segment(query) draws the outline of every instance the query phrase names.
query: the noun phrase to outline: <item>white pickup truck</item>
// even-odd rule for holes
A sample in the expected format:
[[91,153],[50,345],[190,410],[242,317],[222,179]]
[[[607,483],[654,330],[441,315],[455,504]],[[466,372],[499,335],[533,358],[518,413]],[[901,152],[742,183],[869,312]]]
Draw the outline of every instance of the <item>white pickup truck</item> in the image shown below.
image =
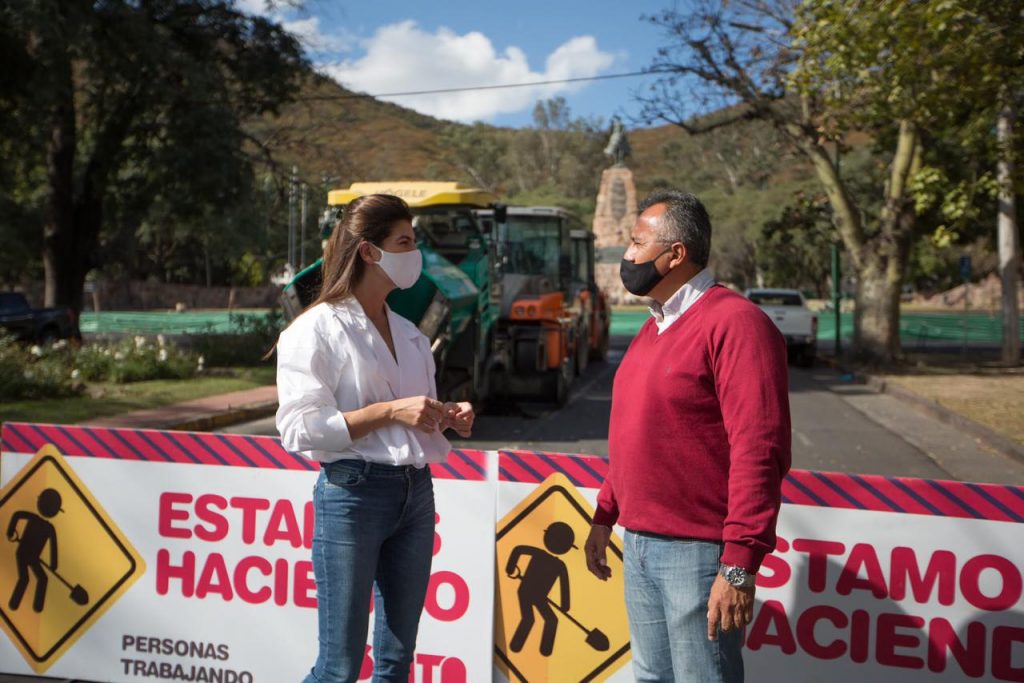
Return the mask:
[[809,310],[802,295],[798,290],[788,289],[749,289],[744,293],[751,301],[759,306],[774,322],[785,338],[790,356],[800,365],[806,367],[812,366],[816,357],[818,320],[816,315]]

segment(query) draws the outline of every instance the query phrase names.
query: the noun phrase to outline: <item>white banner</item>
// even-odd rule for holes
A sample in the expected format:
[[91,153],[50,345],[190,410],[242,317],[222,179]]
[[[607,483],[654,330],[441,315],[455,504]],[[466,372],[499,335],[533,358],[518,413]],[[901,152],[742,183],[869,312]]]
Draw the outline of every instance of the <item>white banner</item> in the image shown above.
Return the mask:
[[[1024,681],[1024,489],[1018,487],[794,471],[784,483],[776,552],[766,558],[759,575],[754,620],[745,632],[744,661],[749,680],[816,683],[821,681],[889,683],[967,680]],[[528,524],[530,515],[538,516],[536,529],[546,528],[549,501],[576,496],[592,509],[606,462],[566,455],[502,452],[499,463],[498,518],[498,594],[514,605],[514,581],[503,574],[503,530]],[[579,641],[579,630],[570,623],[559,622],[554,653],[544,656],[537,651],[537,635],[516,653],[497,628],[495,679],[522,680],[558,680],[558,667],[600,663],[616,652],[614,646],[600,654]],[[591,680],[633,681],[626,651]],[[588,584],[580,550],[565,552],[569,579]],[[621,587],[599,583],[600,603],[606,612],[615,610]],[[560,519],[576,523],[577,506],[564,505],[556,511]],[[615,633],[615,625],[596,617],[588,626]],[[609,554],[613,575],[621,574],[621,559]],[[618,527],[612,545],[621,544]]]
[[[5,424],[0,461],[0,596],[0,672],[102,681],[181,680],[231,683],[300,681],[315,661],[317,646],[315,587],[310,559],[312,524],[311,490],[317,473],[271,438]],[[745,633],[748,679],[762,681],[1024,681],[1024,489],[1014,487],[796,471],[784,483],[777,552],[765,559],[759,580],[754,620]],[[434,470],[438,522],[432,573],[411,681],[453,683],[484,681],[632,681],[621,569],[621,535],[613,535],[610,582],[599,582],[586,571],[582,548],[606,463],[602,459],[540,453],[457,452]],[[361,680],[369,680],[373,656],[369,646]]]
[[[271,683],[301,680],[315,661],[317,650],[316,590],[310,558],[314,472],[65,456],[52,458],[80,484],[74,488],[47,470],[25,481],[13,497],[9,494],[33,456],[3,453],[1,477],[5,487],[0,497],[0,524],[6,529],[19,510],[46,519],[31,505],[46,488],[60,491],[64,510],[52,519],[61,575],[87,592],[86,604],[77,604],[49,568],[48,545],[40,558],[49,577],[41,611],[31,605],[38,585],[31,571],[25,595],[15,610],[8,604],[14,580],[0,582],[0,602],[8,638],[0,638],[0,671],[100,681],[138,682],[142,679]],[[432,570],[411,681],[475,681],[490,677],[492,654],[491,629],[479,627],[493,622],[493,555],[468,549],[492,548],[494,529],[491,484],[439,478],[434,481],[438,519]],[[111,592],[106,589],[123,575],[119,550],[111,545],[108,558],[73,544],[71,537],[92,532],[72,489],[88,490],[119,538],[140,560],[124,595],[113,595],[95,624],[79,626],[83,616]],[[0,573],[6,577],[17,574],[17,551],[27,532],[24,518],[15,523],[23,538],[0,543]],[[373,654],[369,646],[360,680],[369,680]],[[66,636],[74,643],[62,652],[51,647]]]
[[1024,604],[1021,599],[1024,559],[1024,530],[1020,523],[928,515],[784,505],[778,527],[779,549],[765,561],[757,592],[758,610],[747,632],[745,662],[759,680],[911,682],[982,680],[1024,681]]

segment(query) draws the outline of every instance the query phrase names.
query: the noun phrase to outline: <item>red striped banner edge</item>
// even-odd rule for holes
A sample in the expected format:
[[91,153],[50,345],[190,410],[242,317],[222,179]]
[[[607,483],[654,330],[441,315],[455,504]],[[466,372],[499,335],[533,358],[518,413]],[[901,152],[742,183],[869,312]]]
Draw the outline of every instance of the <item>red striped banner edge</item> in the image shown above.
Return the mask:
[[600,488],[607,473],[608,465],[607,460],[599,456],[514,450],[500,450],[499,455],[499,481],[539,483],[555,472],[564,474],[576,487]]
[[[0,449],[4,452],[35,453],[46,444],[53,444],[63,455],[124,460],[296,470],[318,470],[319,464],[298,453],[286,451],[277,437],[191,432],[125,429],[20,423],[4,423],[0,432]],[[440,479],[483,481],[487,478],[486,455],[481,451],[456,449],[450,453],[447,462],[433,465],[431,474]]]
[[477,450],[454,449],[449,453],[445,462],[431,464],[431,475],[437,479],[476,481],[487,481],[487,457],[485,452]]
[[[317,470],[318,464],[297,453],[286,451],[276,437],[123,429],[4,422],[0,431],[0,451],[34,453],[47,443],[52,443],[65,455],[128,460],[300,470]],[[840,473],[792,470],[782,485],[783,502],[789,504],[1015,522],[1024,522],[1024,487]],[[555,472],[562,473],[577,487],[599,488],[607,472],[607,460],[595,456],[529,451],[499,450],[499,480],[510,482],[539,483]],[[454,449],[445,462],[432,465],[432,474],[440,479],[483,481],[487,478],[486,455],[483,451]]]
[[4,452],[23,452],[34,453],[47,443],[52,443],[62,454],[73,456],[157,462],[302,470],[317,470],[318,464],[299,454],[286,451],[278,438],[272,437],[207,433],[89,427],[82,426],[17,423],[5,423],[0,434],[0,444]]
[[[788,504],[989,520],[1024,523],[1024,487],[975,483],[798,470],[792,470],[782,484],[782,501]],[[508,482],[539,483],[556,471],[565,474],[576,486],[599,488],[607,471],[607,461],[600,457],[518,451],[499,451],[499,480]],[[592,472],[580,477],[579,464],[585,464]]]
[[1024,487],[990,484],[981,484],[951,481],[795,470],[790,472],[782,486],[783,502],[791,504],[877,511],[1014,522],[1024,522]]

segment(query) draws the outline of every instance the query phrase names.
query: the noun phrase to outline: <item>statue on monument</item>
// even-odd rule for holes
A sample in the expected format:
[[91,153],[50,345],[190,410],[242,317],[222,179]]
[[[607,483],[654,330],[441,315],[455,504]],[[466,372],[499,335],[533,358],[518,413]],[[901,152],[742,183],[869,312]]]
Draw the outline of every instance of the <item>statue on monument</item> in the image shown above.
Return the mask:
[[631,155],[631,148],[628,140],[626,136],[624,126],[618,116],[613,116],[609,141],[603,153],[614,160],[614,167],[620,167],[624,166],[625,159]]

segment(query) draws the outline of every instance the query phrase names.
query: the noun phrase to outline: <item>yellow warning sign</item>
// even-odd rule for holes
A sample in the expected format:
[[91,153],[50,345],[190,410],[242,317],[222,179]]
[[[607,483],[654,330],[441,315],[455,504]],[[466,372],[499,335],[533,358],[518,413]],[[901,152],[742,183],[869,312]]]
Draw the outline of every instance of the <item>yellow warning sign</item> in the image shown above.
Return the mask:
[[563,474],[552,474],[499,522],[496,537],[497,568],[495,631],[496,662],[510,679],[530,683],[545,681],[575,682],[604,680],[629,660],[629,633],[625,607],[621,542],[613,535],[607,558],[612,574],[608,581],[601,581],[588,571],[583,547],[590,529],[593,509]]
[[144,562],[89,491],[85,487],[54,446],[46,445],[0,492],[0,618],[0,625],[34,670],[40,674],[56,661],[128,588],[145,571]]

